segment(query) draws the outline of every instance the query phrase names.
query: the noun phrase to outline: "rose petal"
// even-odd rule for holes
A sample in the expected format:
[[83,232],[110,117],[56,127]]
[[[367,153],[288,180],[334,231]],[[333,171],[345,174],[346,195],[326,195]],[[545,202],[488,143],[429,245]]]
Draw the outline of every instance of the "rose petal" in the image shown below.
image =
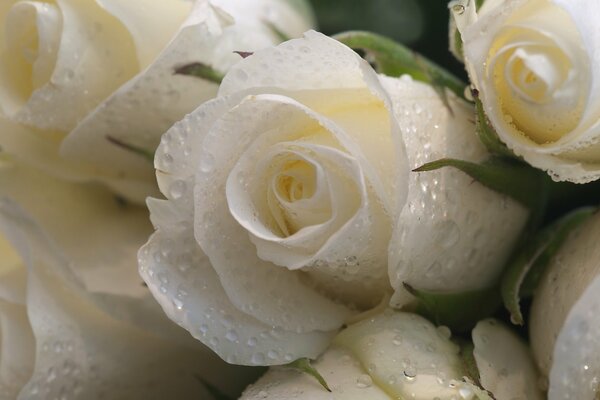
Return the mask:
[[145,296],[147,292],[141,285],[136,266],[136,253],[151,231],[145,211],[132,206],[120,205],[111,193],[98,187],[70,183],[54,179],[33,169],[14,165],[0,169],[0,195],[10,197],[35,218],[78,268],[74,272],[84,282],[88,290],[137,297]]
[[62,158],[59,154],[59,150],[62,134],[53,132],[44,132],[12,122],[0,116],[0,145],[4,151],[22,162],[35,167],[61,179],[78,182],[89,181],[91,177],[103,183],[127,199],[141,204],[149,194],[157,193],[157,189],[149,170],[145,174],[145,179],[137,179],[126,171],[120,170],[115,171],[114,175],[108,174],[91,166],[84,161],[76,162]]
[[[150,151],[155,149],[162,134],[172,125],[198,106],[216,95],[218,84],[197,78],[173,74],[174,68],[192,62],[201,62],[223,72],[240,59],[234,50],[253,51],[276,44],[276,40],[269,30],[265,28],[263,18],[269,18],[272,2],[277,12],[281,11],[283,20],[292,27],[301,24],[303,30],[309,27],[308,19],[301,19],[290,7],[281,2],[255,0],[222,4],[214,2],[197,2],[184,24],[178,32],[173,31],[174,38],[147,68],[116,91],[88,116],[66,139],[61,150],[63,155],[73,160],[85,160],[103,168],[124,169],[138,175],[146,173],[148,169],[147,162],[138,156],[107,141],[108,136]],[[234,18],[229,15],[230,10]]]
[[[316,330],[328,331],[339,327],[348,313],[340,306],[318,294],[299,279],[299,275],[258,258],[244,228],[232,217],[227,203],[225,183],[235,163],[246,149],[247,145],[262,133],[275,129],[282,129],[286,120],[285,131],[299,127],[298,121],[306,122],[307,116],[296,105],[279,96],[272,99],[249,98],[224,116],[213,125],[197,156],[200,162],[195,188],[195,235],[200,245],[209,258],[219,277],[224,288],[232,302],[239,308],[265,323],[292,331],[305,332]],[[223,237],[227,239],[227,247],[222,246]],[[268,113],[272,118],[263,118],[264,113]],[[240,128],[239,120],[245,121]]]
[[135,55],[135,47],[130,35],[120,22],[100,8],[94,0],[75,1],[71,0],[58,0],[57,4],[61,10],[63,19],[61,43],[51,79],[47,84],[32,92],[26,104],[16,113],[8,114],[20,122],[40,128],[67,132],[74,128],[78,121],[111,92],[137,72],[139,68]]
[[597,245],[597,234],[600,230],[600,219],[596,214],[571,233],[570,237],[564,242],[559,251],[548,266],[546,272],[542,278],[536,291],[531,311],[530,324],[531,341],[533,352],[539,367],[544,375],[548,376],[552,367],[557,337],[565,325],[571,311],[580,300],[590,284],[600,273],[600,267],[596,261],[600,256],[600,252]]
[[600,324],[597,317],[597,312],[600,307],[600,302],[598,295],[600,288],[600,277],[596,276],[575,304],[571,309],[557,338],[553,354],[554,362],[550,371],[548,396],[549,400],[570,399],[583,399],[597,397],[600,392],[600,364],[595,356],[600,346],[600,341],[597,334],[600,329]]
[[0,234],[0,255],[1,259],[0,288],[0,381],[3,395],[12,398],[16,398],[23,385],[30,379],[34,366],[35,344],[25,305],[26,270],[10,244]]
[[473,354],[479,371],[481,383],[484,388],[493,394],[495,399],[500,400],[526,399],[530,400],[543,399],[544,397],[539,387],[539,379],[537,370],[527,346],[517,335],[496,320],[488,319],[478,323],[472,333],[474,348]]
[[157,2],[149,2],[142,0],[132,0],[125,2],[114,0],[97,0],[99,5],[119,20],[126,28],[133,38],[141,70],[149,65],[167,44],[184,21],[192,8],[192,2],[180,0],[164,0]]
[[296,393],[295,399],[328,400],[333,398],[337,400],[391,400],[389,396],[375,384],[372,383],[371,379],[365,372],[359,363],[348,350],[334,346],[326,351],[313,365],[323,377],[331,389],[332,393],[327,392],[313,377],[293,369],[284,367],[272,368],[257,382],[249,387],[242,396],[240,400],[277,400],[289,398],[291,393]]
[[44,234],[15,204],[3,199],[0,205],[0,229],[4,232],[26,262],[28,270],[27,307],[36,342],[35,370],[33,376],[20,395],[28,399],[41,399],[66,394],[78,399],[97,399],[108,393],[115,398],[153,398],[160,399],[175,394],[184,398],[211,398],[198,381],[197,376],[219,386],[225,391],[235,393],[230,380],[226,385],[220,378],[234,376],[226,365],[211,357],[209,352],[190,343],[170,342],[153,335],[149,331],[140,329],[112,318],[94,306],[94,302],[70,272],[66,261]]
[[[265,324],[242,312],[233,305],[222,287],[218,277],[207,258],[193,241],[193,234],[189,221],[176,222],[171,218],[167,218],[171,225],[163,224],[139,252],[140,272],[151,290],[169,317],[177,322],[228,362],[246,365],[266,365],[288,363],[299,357],[315,357],[326,347],[334,332],[311,332],[299,334]],[[168,215],[170,210],[158,210],[169,203],[153,203],[153,215]]]
[[[396,291],[391,303],[397,306],[402,306],[413,299],[404,289],[403,282],[408,283],[417,289],[451,292],[485,289],[493,283],[500,273],[518,235],[525,223],[528,213],[520,204],[504,195],[499,194],[475,182],[471,178],[457,170],[447,168],[437,171],[411,174],[409,180],[408,199],[396,224],[389,249],[390,259],[390,278]],[[465,103],[453,97],[448,98],[454,115],[446,108],[437,94],[430,86],[415,82],[407,77],[397,79],[382,77],[382,81],[392,99],[395,115],[399,122],[408,151],[411,169],[429,162],[448,157],[478,162],[488,159],[489,154],[477,138],[472,117],[473,110]]]
[[451,380],[462,380],[462,368],[459,356],[459,348],[447,337],[441,334],[433,324],[418,315],[388,311],[383,314],[348,327],[336,337],[335,343],[349,350],[360,361],[362,366],[367,368],[375,383],[395,398],[410,398],[420,400],[430,400],[436,397],[449,398],[453,395],[458,396],[458,388],[449,385]]

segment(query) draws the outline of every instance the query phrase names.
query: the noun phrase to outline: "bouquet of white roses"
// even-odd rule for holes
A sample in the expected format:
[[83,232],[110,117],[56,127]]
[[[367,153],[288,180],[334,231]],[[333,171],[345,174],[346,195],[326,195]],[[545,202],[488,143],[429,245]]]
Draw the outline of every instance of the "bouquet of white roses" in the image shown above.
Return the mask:
[[347,11],[355,7],[368,27],[411,41],[424,34],[421,45],[428,50],[426,4],[410,1],[353,4],[286,0],[6,0],[0,8],[0,399],[249,399],[590,400],[600,399],[600,251],[595,243],[600,224],[595,208],[600,201],[599,109],[600,5],[596,0],[459,0],[435,5],[432,12],[449,11],[449,47],[466,72],[448,62],[437,63],[390,38],[362,29]]

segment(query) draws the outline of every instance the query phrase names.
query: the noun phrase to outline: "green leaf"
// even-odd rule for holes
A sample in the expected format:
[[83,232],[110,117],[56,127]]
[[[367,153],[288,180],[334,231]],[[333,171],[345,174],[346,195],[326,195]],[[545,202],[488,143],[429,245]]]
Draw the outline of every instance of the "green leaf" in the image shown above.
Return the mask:
[[520,307],[520,298],[532,295],[544,271],[565,240],[572,231],[591,216],[595,212],[594,208],[587,207],[573,211],[559,219],[532,237],[524,237],[526,242],[511,259],[502,279],[501,290],[504,304],[511,315],[511,321],[515,324],[520,325],[524,322]]
[[210,383],[200,376],[198,375],[194,375],[194,376],[204,387],[210,394],[214,400],[234,400],[236,399],[225,394],[216,387]]
[[115,138],[111,136],[106,136],[106,139],[110,142],[126,150],[141,156],[147,160],[152,163],[154,162],[154,152],[126,143],[119,139]]
[[484,111],[482,103],[478,96],[478,92],[474,91],[473,96],[476,108],[476,131],[479,138],[491,154],[513,158],[518,158],[499,138],[495,130],[491,125]]
[[459,332],[466,332],[473,328],[478,321],[484,318],[491,316],[501,305],[501,299],[499,289],[495,287],[489,289],[456,293],[433,292],[417,289],[404,282],[405,289],[419,300],[418,313],[430,319],[438,325],[443,325],[448,326],[451,330]]
[[408,74],[416,80],[430,84],[437,88],[447,88],[463,99],[466,84],[445,69],[401,44],[383,36],[368,32],[358,31],[350,31],[334,35],[335,39],[354,49],[364,50],[368,59],[374,63],[378,72],[394,77],[398,77],[404,74]]
[[287,367],[296,369],[313,377],[321,384],[321,386],[329,392],[332,392],[328,385],[326,381],[318,371],[312,366],[311,361],[307,358],[301,358],[296,360],[291,363],[286,365]]
[[191,76],[199,78],[219,84],[220,84],[225,75],[208,65],[199,62],[195,62],[184,65],[175,68],[175,74]]
[[496,157],[492,157],[480,164],[456,159],[446,158],[427,163],[413,170],[413,172],[423,172],[436,170],[445,167],[454,167],[467,174],[485,186],[500,193],[507,195],[530,209],[539,208],[544,202],[547,195],[548,185],[550,178],[542,171],[533,168],[523,163]]

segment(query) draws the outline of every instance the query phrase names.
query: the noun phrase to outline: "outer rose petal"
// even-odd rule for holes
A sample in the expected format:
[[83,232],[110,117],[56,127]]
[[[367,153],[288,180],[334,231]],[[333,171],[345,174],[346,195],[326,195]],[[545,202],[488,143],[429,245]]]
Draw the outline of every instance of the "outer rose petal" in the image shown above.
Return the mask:
[[303,399],[388,399],[406,399],[439,400],[473,399],[489,400],[542,399],[541,393],[537,386],[537,374],[527,348],[516,335],[494,321],[490,320],[480,322],[473,332],[474,352],[482,382],[489,393],[470,382],[470,377],[464,377],[463,361],[459,357],[459,347],[451,341],[449,330],[438,328],[420,316],[388,310],[384,313],[350,326],[340,333],[334,341],[334,345],[313,365],[332,389],[332,394],[325,391],[312,376],[284,368],[273,368],[255,384],[246,390],[241,400],[292,398]]
[[327,392],[313,377],[293,369],[282,367],[273,367],[260,379],[246,390],[240,400],[276,400],[287,399],[292,393],[297,400],[391,400],[392,398],[376,385],[372,383],[371,379],[357,360],[353,356],[351,352],[340,347],[333,346],[324,353],[313,365],[323,377],[332,391],[332,393]]
[[140,272],[168,316],[230,363],[253,365],[285,364],[304,356],[316,357],[328,344],[334,332],[323,332],[317,331],[300,334],[262,323],[236,308],[229,299],[208,259],[193,239],[193,233],[189,221],[179,220],[164,207],[170,207],[167,202],[159,203],[153,202],[151,206],[153,215],[162,215],[165,219],[158,230],[139,252]]
[[7,399],[17,398],[18,393],[31,377],[33,371],[35,358],[35,343],[25,304],[26,271],[19,258],[9,243],[0,234],[0,393]]
[[[40,128],[67,132],[74,128],[81,117],[86,114],[113,90],[132,76],[140,69],[135,56],[135,47],[130,35],[120,22],[99,7],[95,0],[57,0],[63,19],[61,42],[55,67],[50,82],[34,91],[28,101],[20,111],[8,114],[20,122]],[[78,54],[80,58],[75,58],[73,54]]]
[[[220,5],[215,2],[197,1],[187,19],[168,45],[148,67],[121,87],[85,118],[82,122],[66,139],[61,150],[63,156],[76,161],[85,161],[109,170],[124,170],[135,176],[145,177],[149,169],[146,160],[109,142],[107,136],[153,152],[158,144],[160,136],[175,122],[204,102],[214,97],[218,87],[216,83],[192,77],[173,75],[174,68],[192,62],[201,62],[223,71],[241,59],[233,50],[254,51],[275,44],[278,40],[263,22],[274,16],[269,12],[271,6],[283,13],[277,23],[285,25],[282,30],[296,36],[310,27],[310,19],[302,18],[284,1],[245,0]],[[250,6],[252,12],[241,13]],[[235,16],[233,20],[228,12]]]
[[69,270],[67,261],[49,241],[42,231],[11,202],[3,199],[0,203],[0,227],[26,262],[28,271],[27,296],[27,308],[36,342],[35,368],[31,380],[21,391],[19,399],[43,399],[66,395],[74,399],[100,399],[107,395],[115,399],[146,398],[162,399],[172,395],[183,398],[211,398],[208,392],[204,390],[196,375],[228,391],[235,393],[230,381],[225,385],[220,380],[224,375],[231,376],[225,365],[200,347],[166,341],[148,332],[114,319],[96,307],[89,293],[85,291]]
[[[460,171],[448,168],[431,172],[411,173],[408,185],[408,199],[397,221],[389,249],[390,262],[389,271],[391,282],[396,292],[392,300],[393,306],[402,306],[413,299],[403,287],[404,281],[417,288],[426,290],[456,292],[487,288],[497,279],[519,233],[526,221],[528,213],[518,202],[485,187]],[[407,76],[400,79],[380,77],[391,98],[396,118],[399,122],[407,149],[411,169],[432,161],[447,157],[477,162],[487,159],[489,154],[478,140],[472,119],[473,109],[465,103],[449,94],[449,100],[453,115],[444,105],[435,90],[427,85],[413,81]]]
[[544,398],[539,385],[539,379],[537,369],[531,356],[529,348],[515,333],[497,321],[489,319],[479,322],[473,330],[472,335],[474,346],[474,356],[479,372],[482,386],[493,394],[495,400],[510,400],[517,399],[540,400]]
[[337,336],[334,343],[348,349],[361,363],[363,367],[367,368],[374,382],[394,398],[409,398],[419,400],[430,400],[434,398],[449,399],[459,394],[458,387],[450,382],[462,380],[462,369],[459,353],[459,347],[451,341],[449,337],[440,333],[432,323],[417,315],[388,310],[382,314],[350,326]]
[[597,334],[599,328],[597,319],[600,268],[597,261],[600,257],[600,251],[597,245],[597,236],[600,229],[600,217],[597,214],[569,237],[553,260],[538,287],[531,312],[530,333],[534,355],[543,374],[549,377],[549,396],[550,400],[593,398],[594,393],[598,393],[600,378],[600,365],[594,356],[600,347]]

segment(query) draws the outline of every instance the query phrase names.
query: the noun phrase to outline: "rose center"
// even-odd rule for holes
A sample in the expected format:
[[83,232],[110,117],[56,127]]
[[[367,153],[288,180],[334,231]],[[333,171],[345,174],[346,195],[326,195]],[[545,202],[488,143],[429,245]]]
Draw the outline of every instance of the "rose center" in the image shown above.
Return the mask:
[[505,72],[506,78],[514,92],[527,101],[538,104],[543,104],[552,101],[558,90],[568,78],[568,74],[570,69],[570,61],[562,54],[557,54],[550,49],[541,49],[535,48],[518,48],[509,59]]
[[303,160],[298,160],[286,163],[274,181],[274,187],[271,189],[276,192],[276,196],[281,200],[290,203],[312,197],[315,191],[316,173],[313,166]]
[[321,223],[328,219],[330,215],[329,202],[325,199],[327,198],[323,174],[319,167],[303,158],[300,154],[286,152],[276,157],[272,166],[272,173],[267,191],[267,200],[269,211],[275,223],[275,230],[283,237],[288,237],[305,227]]

